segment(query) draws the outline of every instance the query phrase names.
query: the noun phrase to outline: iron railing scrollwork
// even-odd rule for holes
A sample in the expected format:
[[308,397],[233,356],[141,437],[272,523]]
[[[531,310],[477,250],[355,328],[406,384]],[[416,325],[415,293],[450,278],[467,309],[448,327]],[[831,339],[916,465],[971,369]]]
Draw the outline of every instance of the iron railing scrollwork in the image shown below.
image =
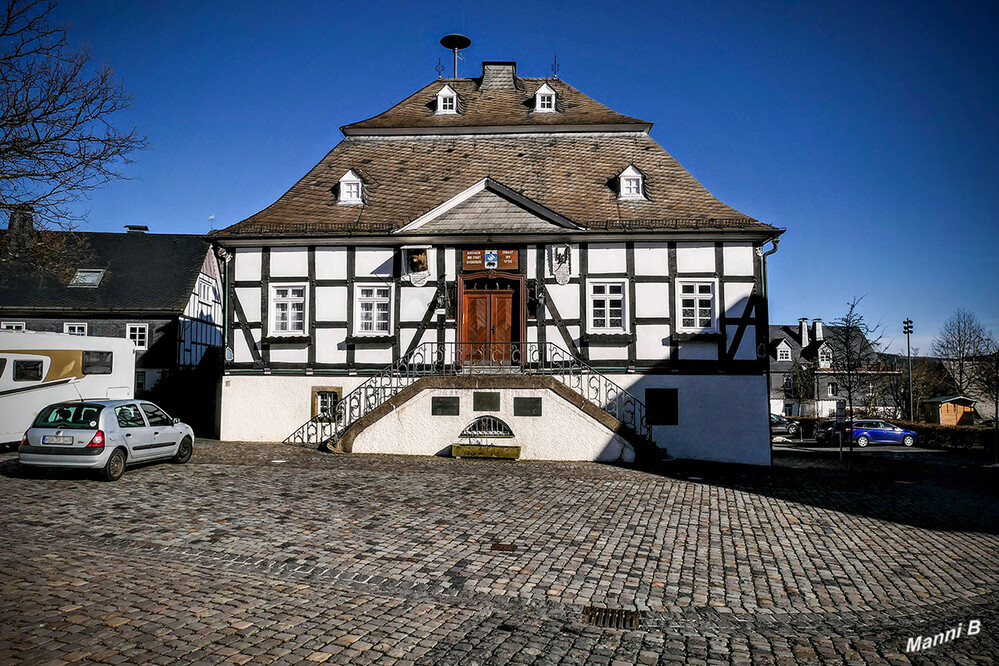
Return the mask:
[[526,374],[552,377],[614,417],[651,445],[651,434],[647,426],[644,404],[628,391],[563,348],[553,343],[446,343],[424,342],[394,363],[372,376],[340,400],[331,411],[317,415],[286,438],[285,443],[310,443],[333,448],[350,426],[422,377],[476,374]]

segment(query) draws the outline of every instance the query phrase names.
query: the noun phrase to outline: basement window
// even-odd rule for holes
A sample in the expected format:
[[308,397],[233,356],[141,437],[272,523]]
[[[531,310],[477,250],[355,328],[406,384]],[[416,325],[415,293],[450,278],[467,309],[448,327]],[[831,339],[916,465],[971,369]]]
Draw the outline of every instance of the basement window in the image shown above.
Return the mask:
[[482,416],[477,418],[462,431],[460,437],[473,438],[478,437],[501,438],[511,438],[515,436],[507,424],[498,418],[491,416]]

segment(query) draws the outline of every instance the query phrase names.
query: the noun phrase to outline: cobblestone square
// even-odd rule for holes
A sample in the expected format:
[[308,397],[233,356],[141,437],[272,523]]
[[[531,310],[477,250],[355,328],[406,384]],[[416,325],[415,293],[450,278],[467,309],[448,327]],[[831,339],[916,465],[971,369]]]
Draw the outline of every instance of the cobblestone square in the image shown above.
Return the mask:
[[[0,617],[0,663],[190,664],[194,663],[507,664],[994,664],[999,658],[999,520],[994,489],[810,469],[739,470],[666,466],[654,472],[587,463],[546,463],[332,455],[290,446],[199,441],[191,464],[131,467],[119,483],[101,483],[88,474],[69,471],[25,472],[11,452],[0,455],[0,485],[5,503],[0,542],[4,553]],[[636,630],[605,629],[582,623],[586,605],[642,611]],[[981,631],[918,653],[906,653],[907,639],[944,632],[979,619]]]

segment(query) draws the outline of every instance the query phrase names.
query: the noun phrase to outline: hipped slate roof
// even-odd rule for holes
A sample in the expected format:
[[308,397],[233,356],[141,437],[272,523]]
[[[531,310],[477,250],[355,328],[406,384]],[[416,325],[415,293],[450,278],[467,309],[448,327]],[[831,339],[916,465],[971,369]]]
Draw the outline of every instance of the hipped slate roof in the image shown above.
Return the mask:
[[[472,136],[451,136],[395,138],[347,138],[334,148],[321,162],[272,205],[242,222],[222,230],[219,235],[385,232],[399,228],[488,177],[582,226],[600,230],[655,229],[740,229],[777,230],[720,202],[645,133],[631,133],[588,135],[570,134],[480,138]],[[646,175],[647,202],[618,201],[616,176],[631,163]],[[364,206],[338,206],[334,189],[340,177],[351,168],[364,179]]]
[[[651,123],[613,111],[561,80],[517,77],[508,88],[480,88],[481,80],[469,78],[440,80],[431,83],[386,111],[369,119],[341,127],[346,136],[366,130],[380,130],[390,128],[442,128],[473,127],[479,128],[545,126],[565,126],[626,125],[646,130],[651,127]],[[538,113],[533,110],[534,94],[545,82],[556,91],[558,113]],[[457,93],[460,102],[458,114],[435,114],[436,95],[446,83]]]
[[27,277],[11,277],[7,284],[0,286],[0,313],[30,309],[33,314],[40,314],[70,311],[91,314],[112,314],[119,311],[181,314],[186,307],[204,262],[208,247],[201,236],[169,234],[78,232],[79,236],[90,246],[92,257],[75,267],[85,269],[107,269],[98,287],[72,287],[49,278]]

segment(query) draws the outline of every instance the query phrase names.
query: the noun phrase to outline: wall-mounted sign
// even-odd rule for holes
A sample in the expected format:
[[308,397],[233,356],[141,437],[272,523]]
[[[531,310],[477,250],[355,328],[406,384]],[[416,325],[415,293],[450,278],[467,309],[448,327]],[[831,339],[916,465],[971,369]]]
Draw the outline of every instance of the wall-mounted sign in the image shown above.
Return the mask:
[[487,270],[491,269],[502,270],[517,270],[519,266],[519,255],[517,250],[463,250],[462,269],[469,270]]

